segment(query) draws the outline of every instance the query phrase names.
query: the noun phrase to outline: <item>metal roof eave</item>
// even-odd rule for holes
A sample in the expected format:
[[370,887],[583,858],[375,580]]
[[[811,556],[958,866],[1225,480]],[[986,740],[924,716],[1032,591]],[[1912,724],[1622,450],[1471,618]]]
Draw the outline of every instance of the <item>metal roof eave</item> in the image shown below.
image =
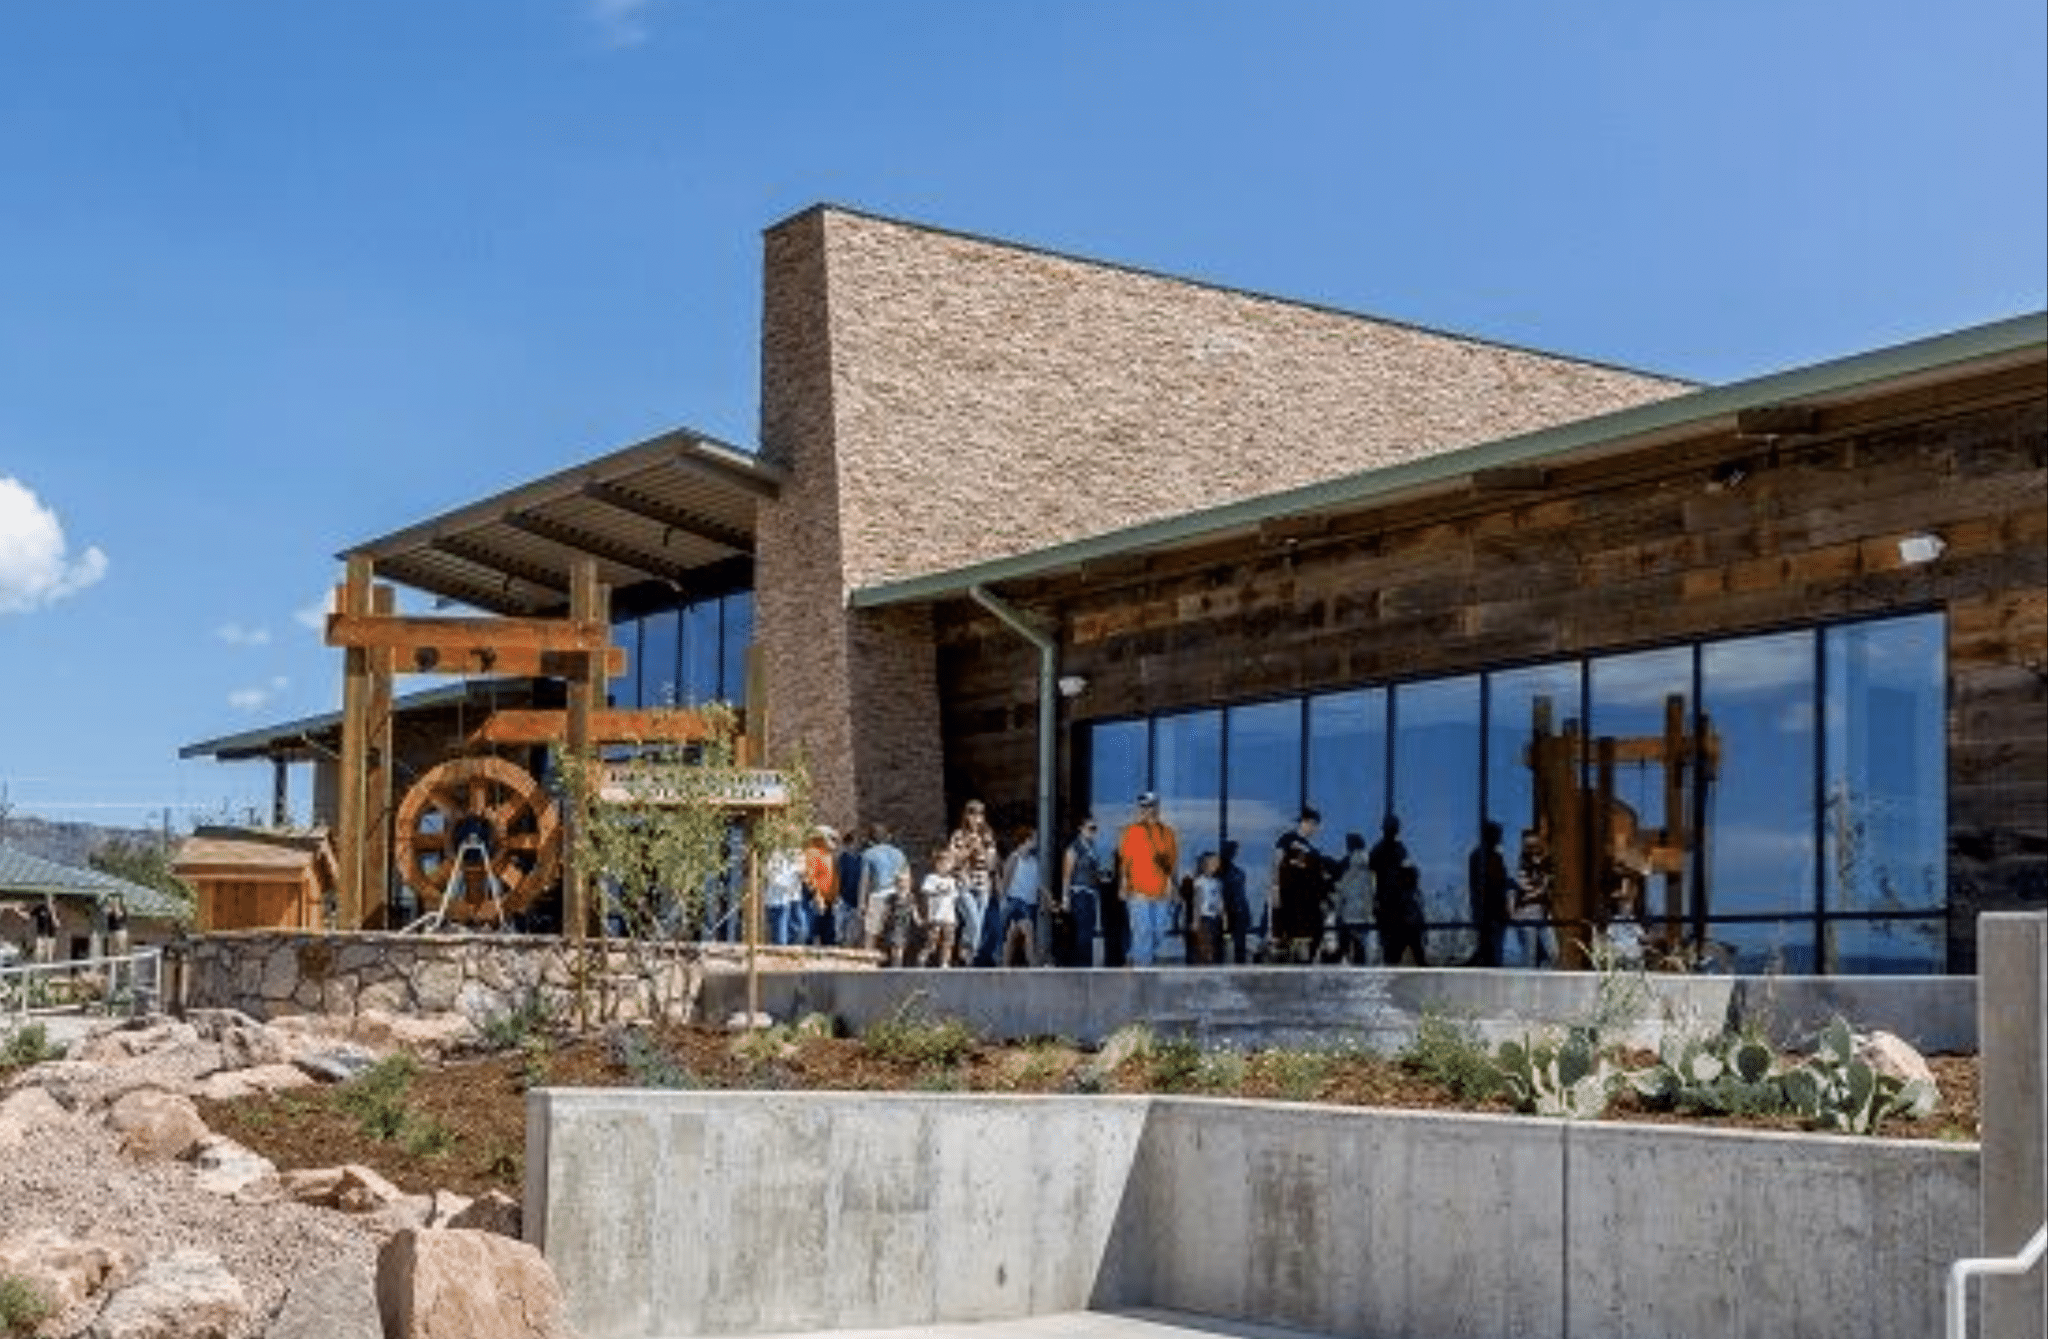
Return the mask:
[[426,544],[448,532],[496,519],[507,511],[518,511],[577,493],[587,485],[603,483],[673,460],[704,466],[759,497],[774,498],[788,481],[788,472],[742,449],[686,428],[679,428],[490,496],[397,531],[352,546],[336,555],[342,561],[359,554],[374,559]]
[[[314,736],[340,731],[343,717],[337,710],[186,745],[177,752],[180,759],[214,757],[224,761],[268,757],[286,745],[288,751],[312,751]],[[458,683],[441,685],[402,696],[393,703],[394,714],[468,702],[488,703],[496,694],[514,686],[531,686],[531,678],[498,676],[466,679]]]
[[1229,538],[1276,519],[1402,500],[1488,470],[1636,448],[1707,429],[1748,409],[1838,396],[1880,383],[1907,384],[1981,365],[1986,370],[2048,350],[2048,312],[2037,312],[1830,361],[1692,392],[1577,421],[1063,543],[1048,548],[927,575],[855,589],[846,599],[850,608],[876,609],[965,597],[972,588],[1071,572],[1089,562]]

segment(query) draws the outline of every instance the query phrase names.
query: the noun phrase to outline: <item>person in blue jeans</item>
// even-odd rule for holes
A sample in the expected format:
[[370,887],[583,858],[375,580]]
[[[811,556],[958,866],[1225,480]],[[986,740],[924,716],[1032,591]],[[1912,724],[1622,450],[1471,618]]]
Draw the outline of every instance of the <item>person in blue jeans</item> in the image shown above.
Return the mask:
[[1097,846],[1098,826],[1092,815],[1086,815],[1066,850],[1063,859],[1062,885],[1072,928],[1058,965],[1087,967],[1094,966],[1094,946],[1099,915],[1101,889],[1109,883],[1104,859]]

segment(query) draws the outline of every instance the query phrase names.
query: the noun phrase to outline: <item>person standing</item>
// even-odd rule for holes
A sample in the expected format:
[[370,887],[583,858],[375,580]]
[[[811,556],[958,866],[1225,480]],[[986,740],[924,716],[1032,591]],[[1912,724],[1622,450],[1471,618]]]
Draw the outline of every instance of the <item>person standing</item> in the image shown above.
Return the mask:
[[1191,921],[1188,961],[1195,964],[1213,964],[1221,960],[1224,898],[1218,854],[1205,851],[1198,855],[1191,881],[1190,913]]
[[802,890],[803,862],[798,852],[779,848],[770,854],[765,862],[762,899],[766,922],[766,943],[783,947],[801,942]]
[[1330,887],[1330,861],[1315,847],[1313,839],[1322,819],[1316,808],[1304,806],[1295,825],[1277,838],[1270,894],[1273,938],[1283,951],[1282,961],[1310,961],[1323,929],[1324,898]]
[[1118,845],[1119,887],[1130,918],[1130,964],[1136,966],[1149,966],[1156,962],[1161,944],[1170,932],[1179,871],[1178,839],[1175,830],[1161,820],[1158,795],[1148,790],[1138,795],[1138,818],[1126,828]]
[[1508,872],[1501,849],[1503,830],[1500,823],[1489,818],[1482,823],[1481,840],[1468,856],[1468,893],[1472,917],[1477,929],[1477,947],[1467,965],[1486,967],[1501,967],[1503,938],[1511,915],[1511,893],[1519,891]]
[[1095,965],[1095,940],[1102,890],[1111,883],[1110,868],[1097,847],[1098,825],[1092,814],[1084,816],[1075,836],[1064,853],[1062,878],[1067,904],[1069,931],[1058,940],[1057,965],[1071,967],[1091,967]]
[[1236,860],[1239,844],[1234,840],[1224,840],[1219,847],[1217,876],[1222,890],[1224,928],[1231,945],[1229,961],[1237,965],[1246,965],[1249,961],[1247,937],[1251,929],[1251,916],[1246,873]]
[[983,954],[984,939],[996,933],[1001,914],[999,902],[993,905],[998,857],[997,840],[981,800],[969,800],[963,808],[959,826],[953,831],[949,844],[954,856],[954,875],[961,885],[958,951],[965,965],[993,966],[993,951]]
[[1037,953],[1036,923],[1040,894],[1040,866],[1037,853],[1035,828],[1021,827],[1015,832],[1013,847],[1002,868],[1003,912],[997,960],[1001,966],[1032,966]]
[[55,959],[55,948],[59,925],[53,897],[46,893],[42,901],[31,906],[32,934],[32,963],[52,963]]
[[1364,963],[1371,902],[1371,873],[1368,850],[1362,834],[1350,831],[1345,838],[1346,851],[1335,885],[1335,913],[1338,948],[1343,960],[1356,964]]
[[868,845],[862,856],[861,899],[866,948],[883,954],[889,966],[902,967],[909,930],[911,878],[908,859],[893,843],[893,834],[886,824],[878,821],[871,825]]
[[838,835],[831,827],[821,825],[815,828],[806,842],[803,853],[803,884],[808,923],[804,942],[834,948],[837,943],[836,905],[838,900],[837,867]]
[[862,858],[857,825],[849,824],[843,831],[841,844],[835,858],[835,881],[839,895],[834,910],[836,943],[848,947],[857,947],[863,943],[864,937],[860,908],[862,873]]
[[1425,923],[1420,898],[1419,875],[1399,834],[1402,826],[1397,816],[1389,812],[1383,820],[1381,839],[1372,846],[1368,859],[1374,882],[1374,910],[1385,966],[1401,965],[1405,957],[1412,956],[1414,966],[1426,966]]
[[962,887],[955,876],[955,859],[950,846],[941,846],[933,853],[932,866],[922,882],[921,905],[916,918],[924,928],[926,939],[923,963],[926,967],[947,968],[954,966],[954,949]]

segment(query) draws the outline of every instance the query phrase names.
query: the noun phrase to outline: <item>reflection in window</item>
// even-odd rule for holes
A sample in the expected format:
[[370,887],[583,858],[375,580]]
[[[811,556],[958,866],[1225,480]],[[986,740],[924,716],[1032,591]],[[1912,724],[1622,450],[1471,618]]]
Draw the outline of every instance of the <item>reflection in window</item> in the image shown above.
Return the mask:
[[650,614],[641,621],[641,657],[639,671],[639,705],[647,707],[676,706],[680,700],[677,673],[679,613],[672,609]]
[[1941,909],[1946,901],[1945,651],[1942,620],[1937,614],[1830,628],[1823,643],[1827,690],[1823,820],[1825,904],[1829,911],[1889,911]]
[[1713,956],[1707,960],[1715,969],[1740,974],[1773,975],[1805,975],[1816,971],[1813,924],[1810,914],[1799,918],[1774,921],[1723,922],[1710,928],[1710,938],[1714,947]]
[[1901,918],[1837,919],[1828,922],[1825,971],[1837,974],[1914,975],[1942,973],[1946,959],[1947,926],[1945,917]]
[[683,629],[681,653],[680,698],[681,705],[695,706],[719,699],[720,693],[719,677],[723,661],[723,646],[721,636],[721,601],[713,599],[686,606],[683,612]]
[[1702,894],[1708,916],[1781,913],[1810,906],[1817,872],[1812,761],[1815,755],[1814,633],[1802,631],[1708,644],[1701,651],[1702,700],[1715,748],[1705,794],[1705,876]]
[[[1229,835],[1241,844],[1240,864],[1252,872],[1262,871],[1271,845],[1285,828],[1293,826],[1301,803],[1302,710],[1299,698],[1232,708],[1227,714],[1228,766],[1227,818]],[[1260,918],[1266,894],[1264,878],[1246,879],[1254,923]],[[1190,863],[1201,849],[1213,849],[1193,844],[1183,850]]]
[[1152,788],[1160,795],[1162,820],[1177,831],[1181,867],[1175,874],[1186,874],[1197,852],[1218,848],[1222,818],[1221,734],[1222,712],[1202,711],[1157,718],[1155,725],[1155,780]]
[[1324,814],[1323,846],[1331,855],[1342,851],[1344,833],[1359,832],[1369,847],[1377,838],[1388,801],[1386,778],[1386,727],[1387,691],[1378,688],[1312,696],[1308,704],[1307,800]]
[[1618,916],[1640,916],[1650,938],[1666,945],[1678,945],[1687,935],[1691,760],[1692,649],[1680,647],[1595,659],[1589,665],[1590,735],[1587,760],[1590,914],[1597,924]]
[[1113,848],[1116,834],[1135,816],[1134,797],[1148,786],[1147,722],[1141,720],[1096,724],[1089,729],[1089,781],[1086,805],[1099,822],[1101,842],[1106,849]]
[[723,659],[720,697],[735,706],[744,706],[747,698],[746,666],[747,652],[753,640],[754,602],[752,591],[740,591],[723,598]]
[[1471,924],[1466,875],[1467,857],[1478,836],[1480,753],[1479,676],[1401,684],[1394,692],[1394,810],[1402,822],[1404,839],[1420,875],[1425,915],[1429,925],[1428,956],[1432,965],[1464,960],[1476,946],[1475,936],[1467,929],[1445,930],[1439,927]]

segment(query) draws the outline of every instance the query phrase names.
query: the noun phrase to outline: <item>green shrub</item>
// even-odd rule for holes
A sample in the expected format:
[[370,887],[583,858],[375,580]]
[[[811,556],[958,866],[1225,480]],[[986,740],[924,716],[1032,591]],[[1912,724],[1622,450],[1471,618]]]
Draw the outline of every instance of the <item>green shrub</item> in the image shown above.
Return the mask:
[[49,1041],[46,1026],[38,1021],[24,1025],[7,1037],[4,1046],[0,1046],[0,1070],[31,1066],[50,1060],[60,1059],[66,1053],[64,1048]]
[[1588,1027],[1570,1028],[1561,1039],[1547,1036],[1501,1043],[1495,1062],[1500,1082],[1519,1112],[1572,1119],[1593,1119],[1603,1115],[1621,1077],[1599,1048],[1596,1034]]
[[916,1007],[917,997],[907,998],[890,1017],[873,1023],[859,1036],[863,1049],[874,1058],[896,1064],[924,1068],[950,1068],[970,1057],[980,1043],[978,1035],[962,1020],[955,1018],[933,1018],[922,1015]]
[[1409,1044],[1399,1054],[1398,1059],[1411,1070],[1435,1082],[1468,1103],[1481,1103],[1496,1095],[1501,1089],[1500,1071],[1472,1025],[1454,1020],[1434,1011],[1425,1011]]
[[533,1038],[546,1036],[554,1030],[558,1021],[556,1013],[537,989],[529,992],[519,1004],[510,1009],[487,1018],[479,1029],[482,1045],[488,1052],[503,1052],[522,1048]]
[[628,1073],[637,1087],[672,1090],[692,1089],[700,1086],[696,1078],[645,1032],[635,1029],[622,1029],[614,1034],[611,1041],[613,1059]]
[[47,1299],[25,1279],[12,1275],[0,1275],[0,1329],[9,1335],[29,1335],[54,1312]]

